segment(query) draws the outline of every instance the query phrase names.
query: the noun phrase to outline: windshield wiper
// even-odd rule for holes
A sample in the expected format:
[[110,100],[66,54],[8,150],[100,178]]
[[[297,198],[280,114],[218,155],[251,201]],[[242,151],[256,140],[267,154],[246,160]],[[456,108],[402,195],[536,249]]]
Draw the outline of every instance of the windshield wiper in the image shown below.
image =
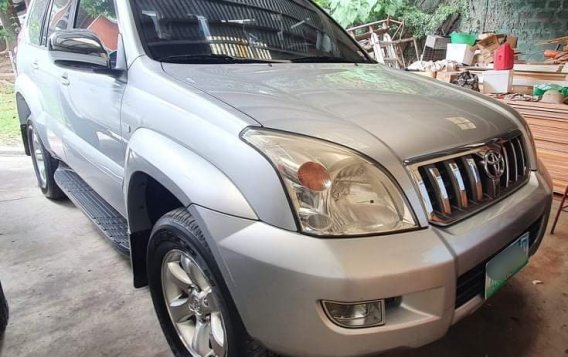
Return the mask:
[[301,57],[295,58],[290,59],[291,62],[300,63],[367,63],[361,59],[360,61],[356,61],[350,60],[346,58],[335,56],[309,56],[305,57]]
[[235,57],[227,55],[211,54],[190,54],[186,55],[179,55],[167,56],[159,58],[158,61],[163,62],[172,63],[195,64],[223,64],[246,63],[274,63],[279,61],[259,59],[255,59],[240,57]]

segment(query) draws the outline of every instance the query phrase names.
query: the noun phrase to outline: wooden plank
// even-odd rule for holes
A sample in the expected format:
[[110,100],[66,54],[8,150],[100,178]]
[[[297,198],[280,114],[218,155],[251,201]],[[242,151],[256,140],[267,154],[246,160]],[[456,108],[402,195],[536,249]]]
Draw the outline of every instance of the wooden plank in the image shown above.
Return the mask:
[[545,111],[540,112],[535,110],[527,111],[529,110],[516,110],[522,115],[528,117],[534,117],[551,120],[562,121],[568,121],[568,117],[564,114],[560,114],[552,112],[543,112]]
[[[513,70],[516,72],[532,72],[536,74],[561,73],[564,71],[564,73],[568,73],[564,64],[545,63],[538,64],[514,64]],[[483,69],[489,70],[494,69],[494,64],[492,63],[486,65]]]
[[556,84],[562,86],[568,86],[568,82],[565,78],[561,80],[552,80],[544,78],[543,79],[529,78],[519,78],[516,76],[514,76],[513,81],[513,85],[518,86],[533,86],[539,84]]
[[553,179],[554,183],[554,192],[557,193],[563,194],[568,183],[568,155],[554,151],[550,151],[545,149],[536,149],[539,157],[547,168]]
[[559,152],[563,152],[563,150],[566,150],[566,145],[544,141],[537,139],[535,141],[535,145],[538,151],[539,150],[543,150],[552,152],[553,151]]
[[568,111],[566,110],[557,109],[544,107],[530,107],[519,105],[511,105],[518,110],[530,112],[531,111],[544,114],[554,114],[560,116],[568,116]]
[[563,194],[568,183],[568,105],[558,104],[552,104],[536,102],[504,101],[518,111],[526,120],[531,130],[535,142],[535,146],[539,157],[547,168],[553,178],[554,192],[556,193]]
[[534,110],[540,112],[545,112],[561,114],[568,115],[568,107],[564,109],[547,107],[543,106],[546,104],[542,103],[540,107],[538,106],[529,106],[521,104],[512,104],[513,107],[518,109],[521,110]]
[[504,100],[505,103],[515,107],[537,108],[540,109],[542,108],[547,109],[553,109],[561,111],[568,112],[568,105],[562,104],[554,104],[538,102],[515,101],[510,101]]
[[[558,143],[551,142],[545,141],[538,139],[535,138],[535,145],[538,151],[539,150],[544,150],[550,152],[552,152],[563,153],[566,147],[566,145]],[[566,159],[568,159],[568,156],[566,156]]]
[[550,135],[550,132],[555,130],[559,131],[561,129],[557,129],[551,128],[547,130],[542,128],[533,126],[534,125],[529,124],[532,133],[535,140],[537,140],[549,143],[555,143],[561,145],[568,145],[568,140],[563,138],[559,138],[558,136],[555,137]]
[[531,72],[552,73],[560,73],[564,67],[564,64],[515,64],[513,70],[521,72]]
[[543,126],[568,131],[568,121],[561,120],[545,119],[538,117],[527,116],[523,115],[523,116],[527,122],[528,122],[531,127],[535,126]]

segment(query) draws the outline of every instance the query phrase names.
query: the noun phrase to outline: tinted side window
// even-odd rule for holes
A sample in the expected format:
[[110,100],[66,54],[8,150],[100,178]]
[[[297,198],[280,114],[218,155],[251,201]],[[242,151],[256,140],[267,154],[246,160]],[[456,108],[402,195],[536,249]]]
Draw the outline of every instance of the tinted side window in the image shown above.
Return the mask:
[[49,1],[50,0],[35,0],[32,5],[29,11],[26,23],[28,34],[29,40],[32,44],[39,45],[43,20]]
[[115,9],[115,5],[114,0],[80,0],[77,12],[77,17],[75,23],[75,28],[83,29],[87,29],[95,33],[99,38],[107,50],[112,53],[117,50],[117,45],[119,33],[119,29]]
[[70,16],[73,0],[54,0],[52,4],[48,21],[48,25],[47,32],[44,37],[45,40],[41,43],[43,44],[47,42],[46,39],[54,32],[58,30],[63,30],[67,29],[70,20]]

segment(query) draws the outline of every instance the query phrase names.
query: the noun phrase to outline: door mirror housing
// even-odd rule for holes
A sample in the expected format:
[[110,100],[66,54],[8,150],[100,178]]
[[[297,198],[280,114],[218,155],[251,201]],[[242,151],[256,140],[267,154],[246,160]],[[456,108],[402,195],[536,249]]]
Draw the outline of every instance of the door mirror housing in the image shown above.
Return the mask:
[[71,30],[57,31],[50,36],[48,42],[48,49],[51,60],[58,66],[102,72],[111,71],[111,66],[110,57],[97,35],[88,30],[78,29]]

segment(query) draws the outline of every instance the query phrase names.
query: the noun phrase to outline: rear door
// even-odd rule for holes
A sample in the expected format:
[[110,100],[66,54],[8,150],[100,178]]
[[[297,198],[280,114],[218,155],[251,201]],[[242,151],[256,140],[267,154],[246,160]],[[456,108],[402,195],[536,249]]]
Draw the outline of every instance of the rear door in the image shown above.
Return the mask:
[[70,25],[70,19],[73,11],[75,0],[52,0],[49,6],[40,42],[41,51],[38,53],[36,61],[39,67],[38,72],[45,104],[44,108],[48,118],[46,121],[46,134],[48,142],[52,152],[58,157],[64,161],[66,160],[65,153],[62,140],[63,132],[66,126],[64,114],[62,110],[62,91],[61,84],[64,80],[62,77],[63,70],[54,64],[51,59],[47,50],[48,37],[56,31],[69,29]]
[[[65,80],[63,94],[62,108],[67,122],[67,130],[64,136],[64,141],[68,163],[93,189],[122,214],[125,214],[125,206],[122,193],[123,170],[125,157],[125,145],[122,137],[120,121],[121,104],[126,85],[125,77],[118,78],[108,75],[78,69],[66,68],[61,75]],[[109,53],[113,66],[117,67],[118,58],[124,58],[114,0],[79,0],[72,28],[88,29],[97,35]]]
[[33,120],[37,131],[46,147],[56,156],[63,159],[64,153],[61,137],[61,127],[62,117],[60,107],[60,93],[53,77],[54,67],[49,59],[46,45],[47,31],[53,0],[34,0],[30,8],[23,33],[21,37],[22,41],[18,49],[17,61],[19,73],[19,81],[24,81],[26,100],[34,104]]

